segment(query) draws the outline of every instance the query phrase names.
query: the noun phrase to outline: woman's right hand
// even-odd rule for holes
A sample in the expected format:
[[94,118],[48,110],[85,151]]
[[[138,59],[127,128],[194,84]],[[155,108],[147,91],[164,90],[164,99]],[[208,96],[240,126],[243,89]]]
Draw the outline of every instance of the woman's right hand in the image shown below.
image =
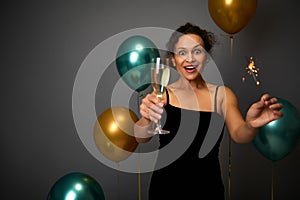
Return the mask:
[[161,120],[161,118],[163,111],[164,102],[162,100],[158,99],[154,93],[150,93],[152,94],[147,94],[145,98],[142,99],[142,102],[140,106],[140,114],[146,119],[153,122],[157,123],[160,118]]

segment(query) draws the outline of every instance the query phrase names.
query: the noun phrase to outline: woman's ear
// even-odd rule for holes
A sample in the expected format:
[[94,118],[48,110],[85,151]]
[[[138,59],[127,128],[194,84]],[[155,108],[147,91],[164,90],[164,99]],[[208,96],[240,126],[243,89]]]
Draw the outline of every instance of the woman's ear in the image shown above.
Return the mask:
[[177,67],[176,66],[174,56],[172,56],[171,59],[171,66]]
[[210,57],[208,55],[205,60],[205,65],[209,63],[210,61]]

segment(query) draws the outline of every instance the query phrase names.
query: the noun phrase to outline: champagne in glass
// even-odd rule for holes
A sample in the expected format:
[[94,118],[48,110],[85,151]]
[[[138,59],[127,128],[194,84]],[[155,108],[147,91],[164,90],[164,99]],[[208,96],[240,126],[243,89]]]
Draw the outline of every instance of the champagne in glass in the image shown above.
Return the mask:
[[[151,68],[151,74],[152,86],[155,93],[158,98],[161,99],[163,98],[163,95],[166,87],[169,81],[170,74],[170,70],[169,66],[160,63],[160,59],[158,57],[156,64],[156,65]],[[160,120],[159,120],[155,128],[151,133],[156,134],[166,134],[170,132],[167,130],[163,130],[161,127]]]

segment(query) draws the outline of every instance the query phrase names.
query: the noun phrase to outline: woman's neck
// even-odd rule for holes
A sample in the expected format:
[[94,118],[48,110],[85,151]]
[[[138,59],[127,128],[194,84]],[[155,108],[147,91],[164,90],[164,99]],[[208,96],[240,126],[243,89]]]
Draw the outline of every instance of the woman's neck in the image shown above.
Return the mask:
[[177,87],[184,89],[190,88],[195,89],[207,88],[206,82],[205,82],[201,76],[198,76],[198,78],[193,80],[188,80],[183,77],[180,77],[177,82]]

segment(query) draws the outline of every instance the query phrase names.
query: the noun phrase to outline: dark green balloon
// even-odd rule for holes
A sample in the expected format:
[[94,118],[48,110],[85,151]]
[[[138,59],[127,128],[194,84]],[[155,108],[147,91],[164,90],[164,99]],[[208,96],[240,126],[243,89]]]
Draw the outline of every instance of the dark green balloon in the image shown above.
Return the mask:
[[132,36],[128,38],[119,46],[117,54],[116,63],[117,69],[120,75],[127,85],[132,89],[139,92],[145,89],[149,86],[151,82],[150,71],[151,64],[155,62],[156,58],[160,56],[158,49],[152,41],[146,37],[137,35],[138,36]]
[[58,180],[56,182],[52,187],[48,194],[47,200],[105,200],[104,192],[98,182],[90,176],[86,174],[78,172],[74,172],[65,175]]
[[281,98],[277,98],[279,103],[283,104],[282,112],[284,115],[283,117],[264,126],[259,129],[259,133],[253,141],[255,147],[262,155],[268,159],[273,161],[277,161],[282,159],[288,155],[297,145],[300,134],[300,115],[296,108],[288,101]]

